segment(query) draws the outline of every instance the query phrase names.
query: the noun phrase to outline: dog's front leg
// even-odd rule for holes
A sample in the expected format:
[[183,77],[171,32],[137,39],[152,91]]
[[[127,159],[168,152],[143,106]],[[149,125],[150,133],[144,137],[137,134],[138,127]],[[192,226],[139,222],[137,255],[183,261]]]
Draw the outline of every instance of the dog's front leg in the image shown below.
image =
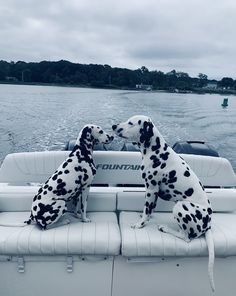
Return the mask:
[[151,214],[153,210],[154,209],[155,209],[158,196],[156,192],[153,190],[148,190],[147,188],[145,198],[145,202],[142,215],[141,220],[131,226],[133,228],[140,228],[144,227],[147,222],[150,218]]
[[91,219],[87,218],[87,203],[89,191],[90,187],[86,187],[88,188],[84,188],[82,192],[81,209],[81,217],[83,222],[91,222]]

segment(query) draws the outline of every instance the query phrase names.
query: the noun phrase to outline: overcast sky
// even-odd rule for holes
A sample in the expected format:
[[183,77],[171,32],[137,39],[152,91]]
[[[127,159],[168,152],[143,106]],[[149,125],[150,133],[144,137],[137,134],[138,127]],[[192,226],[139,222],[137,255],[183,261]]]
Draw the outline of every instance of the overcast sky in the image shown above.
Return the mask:
[[236,0],[110,0],[0,0],[0,59],[11,61],[23,60],[27,61],[56,60],[65,59],[73,62],[107,64],[114,66],[136,69],[144,65],[150,70],[160,70],[166,72],[173,69],[186,72],[195,77],[201,72],[207,74],[209,78],[215,78],[219,79],[225,76],[236,78]]

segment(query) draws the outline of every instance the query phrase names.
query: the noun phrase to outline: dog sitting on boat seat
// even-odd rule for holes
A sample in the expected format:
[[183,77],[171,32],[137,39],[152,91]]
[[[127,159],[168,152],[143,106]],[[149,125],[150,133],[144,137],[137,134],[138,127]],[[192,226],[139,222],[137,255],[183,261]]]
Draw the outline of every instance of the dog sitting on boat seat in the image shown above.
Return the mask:
[[157,204],[157,199],[160,198],[164,200],[176,202],[173,208],[173,215],[179,227],[179,232],[164,225],[160,225],[159,230],[184,240],[188,242],[192,239],[205,235],[209,253],[209,259],[208,270],[210,282],[213,291],[215,290],[213,276],[214,254],[214,245],[211,228],[211,224],[212,208],[203,186],[196,175],[189,166],[166,142],[150,118],[142,115],[137,115],[130,118],[126,121],[112,126],[112,128],[118,136],[133,142],[139,147],[142,155],[142,161],[141,165],[142,177],[146,188],[146,192],[142,218],[132,227],[137,228],[141,228],[145,226]]
[[75,208],[75,215],[78,216],[78,210],[81,203],[81,218],[83,222],[90,222],[90,219],[86,215],[88,193],[93,179],[96,173],[96,168],[94,163],[92,154],[94,145],[100,143],[105,144],[110,143],[114,138],[102,130],[101,127],[94,125],[85,125],[79,135],[74,148],[67,158],[58,168],[55,172],[39,189],[33,200],[30,218],[25,223],[29,224],[33,221],[37,223],[42,229],[47,229],[56,226],[62,225],[69,222],[69,220],[62,221],[58,221],[67,211],[67,202],[73,201]]

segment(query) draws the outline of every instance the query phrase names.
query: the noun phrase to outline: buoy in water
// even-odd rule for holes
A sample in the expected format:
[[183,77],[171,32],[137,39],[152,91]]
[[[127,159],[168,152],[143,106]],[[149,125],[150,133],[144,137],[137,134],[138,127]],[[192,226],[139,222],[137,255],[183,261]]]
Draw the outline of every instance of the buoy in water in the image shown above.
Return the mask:
[[224,98],[223,103],[220,105],[223,107],[227,107],[228,105],[228,98]]

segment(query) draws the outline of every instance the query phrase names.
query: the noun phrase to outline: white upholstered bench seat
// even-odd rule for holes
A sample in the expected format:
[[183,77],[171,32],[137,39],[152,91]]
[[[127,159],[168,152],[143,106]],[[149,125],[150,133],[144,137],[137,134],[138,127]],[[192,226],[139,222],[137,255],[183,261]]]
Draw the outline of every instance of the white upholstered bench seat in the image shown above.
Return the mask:
[[[160,232],[157,227],[158,224],[164,224],[178,230],[178,226],[174,221],[172,213],[153,213],[152,217],[145,227],[141,229],[133,229],[129,226],[140,219],[140,212],[121,212],[120,217],[120,223],[122,242],[122,247],[121,252],[123,256],[130,257],[135,257],[172,256],[197,257],[208,256],[208,253],[205,238],[201,237],[193,240],[189,243],[165,233]],[[235,256],[236,254],[236,215],[229,213],[214,213],[213,217],[212,226],[215,248],[215,254],[220,257]]]
[[[30,225],[23,227],[12,227],[0,226],[0,255],[75,255],[118,255],[120,251],[121,238],[116,214],[112,212],[91,212],[87,215],[93,221],[90,223],[75,222],[66,225],[44,231],[39,229],[36,225]],[[2,212],[0,215],[0,224],[7,223],[20,223],[29,217],[29,212]]]

